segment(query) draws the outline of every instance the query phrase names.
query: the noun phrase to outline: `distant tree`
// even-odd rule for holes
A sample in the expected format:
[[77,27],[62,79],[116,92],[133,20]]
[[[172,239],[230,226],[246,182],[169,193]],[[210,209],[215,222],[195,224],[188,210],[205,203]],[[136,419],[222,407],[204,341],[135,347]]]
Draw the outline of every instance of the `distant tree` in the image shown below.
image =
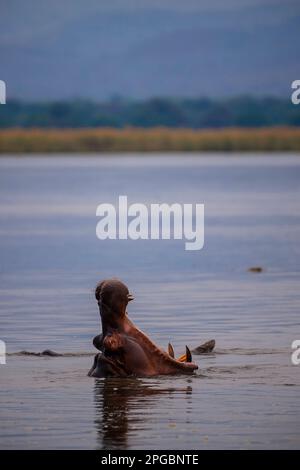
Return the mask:
[[0,128],[19,127],[55,127],[59,128],[110,127],[121,128],[127,126],[145,127],[146,128],[158,126],[196,128],[214,128],[234,126],[241,127],[252,127],[286,125],[300,126],[300,106],[293,105],[290,100],[273,97],[261,97],[241,96],[219,100],[202,97],[194,98],[153,98],[142,101],[131,100],[116,96],[105,102],[98,103],[81,99],[66,101],[27,103],[16,100],[8,100],[7,104],[0,106]]

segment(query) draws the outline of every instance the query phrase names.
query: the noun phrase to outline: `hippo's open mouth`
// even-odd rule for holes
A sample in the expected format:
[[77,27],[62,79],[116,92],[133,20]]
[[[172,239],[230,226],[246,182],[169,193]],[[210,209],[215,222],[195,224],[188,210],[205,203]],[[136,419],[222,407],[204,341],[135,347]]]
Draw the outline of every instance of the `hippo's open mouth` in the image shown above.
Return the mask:
[[133,300],[133,296],[129,292],[126,286],[120,281],[113,279],[100,282],[96,289],[95,294],[99,307],[102,324],[102,333],[94,338],[93,344],[101,352],[96,355],[89,375],[95,377],[116,376],[123,377],[132,375],[137,376],[148,376],[172,374],[191,374],[199,367],[192,360],[191,351],[186,346],[186,353],[177,359],[175,359],[174,349],[170,343],[167,352],[160,348],[145,334],[132,323],[127,315],[126,308],[129,301]]

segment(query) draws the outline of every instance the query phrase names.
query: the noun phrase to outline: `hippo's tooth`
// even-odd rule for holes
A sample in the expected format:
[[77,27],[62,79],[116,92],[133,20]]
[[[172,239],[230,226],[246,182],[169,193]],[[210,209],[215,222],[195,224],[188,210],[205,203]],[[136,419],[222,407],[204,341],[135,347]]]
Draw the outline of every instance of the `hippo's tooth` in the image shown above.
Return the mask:
[[178,359],[177,357],[177,361],[182,362],[186,362],[186,354],[181,355]]
[[192,355],[188,347],[186,345],[186,353],[181,356],[178,359],[177,357],[177,361],[182,362],[192,362]]
[[192,362],[192,356],[190,351],[188,347],[186,345],[186,362]]
[[173,346],[172,347],[171,343],[168,343],[168,351],[169,357],[170,355],[173,359],[175,356]]

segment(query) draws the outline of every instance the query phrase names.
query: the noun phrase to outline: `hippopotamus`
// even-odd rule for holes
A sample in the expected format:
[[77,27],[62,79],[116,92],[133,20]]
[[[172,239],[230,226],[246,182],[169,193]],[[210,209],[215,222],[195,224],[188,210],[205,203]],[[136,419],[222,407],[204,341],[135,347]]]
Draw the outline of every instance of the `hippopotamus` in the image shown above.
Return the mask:
[[[126,377],[130,376],[145,377],[174,374],[191,374],[199,368],[192,360],[192,354],[186,345],[186,353],[179,358],[175,360],[173,347],[170,343],[167,352],[157,346],[148,336],[135,326],[129,318],[126,310],[128,303],[135,298],[131,295],[126,285],[117,279],[110,279],[99,282],[95,290],[95,295],[99,308],[102,325],[102,334],[96,336],[93,340],[93,344],[100,352],[95,356],[93,365],[88,374],[93,377]],[[205,350],[215,347],[209,342]]]

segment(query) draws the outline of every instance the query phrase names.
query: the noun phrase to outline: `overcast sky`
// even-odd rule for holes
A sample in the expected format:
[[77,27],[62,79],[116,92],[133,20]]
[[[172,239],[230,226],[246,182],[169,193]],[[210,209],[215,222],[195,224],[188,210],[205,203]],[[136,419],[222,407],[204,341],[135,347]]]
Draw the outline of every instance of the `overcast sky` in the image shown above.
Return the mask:
[[8,95],[26,99],[57,99],[78,96],[103,99],[115,94],[141,98],[156,95],[170,94],[174,96],[227,95],[249,93],[285,95],[289,90],[289,83],[300,76],[297,46],[300,42],[300,0],[71,0],[0,0],[0,79],[7,81]]

